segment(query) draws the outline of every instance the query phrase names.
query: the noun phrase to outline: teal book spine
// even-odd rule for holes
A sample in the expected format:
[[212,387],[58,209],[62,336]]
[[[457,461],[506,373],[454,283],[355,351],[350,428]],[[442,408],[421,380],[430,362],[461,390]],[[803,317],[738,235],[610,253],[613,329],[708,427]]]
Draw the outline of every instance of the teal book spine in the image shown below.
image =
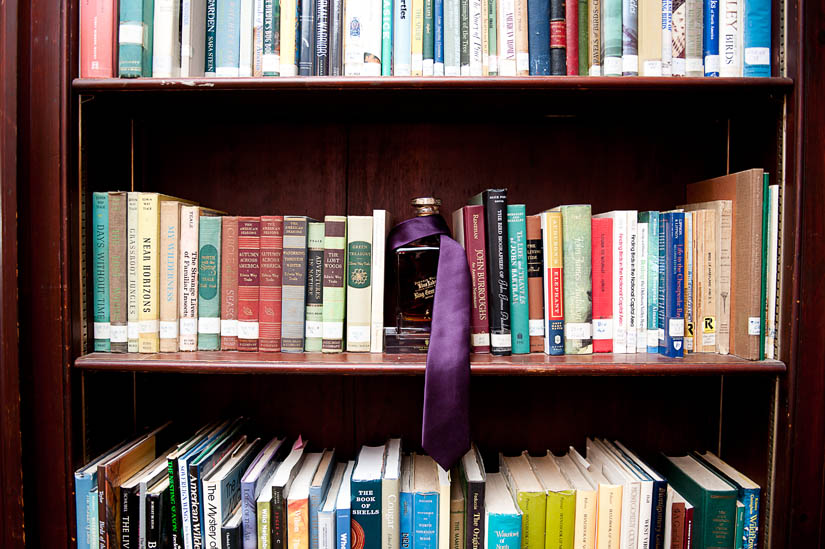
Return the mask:
[[659,239],[659,212],[655,211],[639,212],[639,222],[648,223],[648,251],[647,300],[647,353],[658,353],[658,336],[659,278],[658,274],[659,264],[659,255],[658,251]]
[[307,267],[306,300],[305,335],[304,350],[308,352],[318,352],[322,351],[323,321],[323,293],[324,271],[324,249],[325,227],[324,222],[309,222],[307,232]]
[[198,292],[198,350],[220,350],[220,280],[221,216],[200,216],[199,223]]
[[562,217],[564,318],[565,354],[592,354],[592,311],[591,212],[591,205],[571,205],[560,207]]
[[746,536],[745,529],[745,507],[740,500],[737,503],[736,509],[734,549],[744,549],[744,541]]
[[423,59],[423,76],[433,76],[434,50],[435,41],[434,30],[434,0],[423,0],[424,4],[423,31],[423,43],[422,47]]
[[529,300],[527,282],[527,249],[526,226],[526,209],[524,204],[508,204],[507,209],[507,225],[509,240],[510,303],[511,335],[512,354],[526,354],[530,353],[529,330]]
[[205,62],[204,70],[205,76],[215,76],[217,63],[216,54],[217,5],[219,0],[206,0],[205,51]]
[[486,540],[486,549],[521,549],[521,544],[522,516],[519,514],[496,514],[490,513],[487,515]]
[[393,0],[382,0],[382,43],[381,66],[381,76],[392,76],[392,61],[393,39]]
[[143,14],[144,0],[121,0],[119,10],[118,55],[118,76],[130,78],[143,76],[144,48],[145,31]]
[[110,352],[111,348],[109,331],[110,327],[109,282],[109,229],[108,192],[96,192],[93,196],[93,245],[94,249],[93,274],[94,316],[94,351]]
[[361,533],[363,537],[358,545],[359,549],[382,549],[382,538],[381,534],[382,526],[381,508],[382,494],[382,482],[380,478],[376,480],[351,481],[351,528],[353,533]]
[[143,36],[143,55],[142,76],[151,78],[153,69],[153,43],[154,21],[154,0],[143,0],[143,21],[144,25]]
[[622,0],[604,0],[602,4],[603,32],[604,47],[603,70],[605,76],[622,76]]
[[770,198],[768,190],[769,182],[769,173],[763,173],[763,189],[762,196],[763,200],[762,209],[762,224],[761,274],[760,297],[760,333],[758,349],[758,360],[765,360],[765,347],[767,296],[767,272],[768,250],[768,231],[769,209]]
[[216,53],[216,77],[239,77],[240,57],[240,9],[241,0],[218,0],[216,22]]

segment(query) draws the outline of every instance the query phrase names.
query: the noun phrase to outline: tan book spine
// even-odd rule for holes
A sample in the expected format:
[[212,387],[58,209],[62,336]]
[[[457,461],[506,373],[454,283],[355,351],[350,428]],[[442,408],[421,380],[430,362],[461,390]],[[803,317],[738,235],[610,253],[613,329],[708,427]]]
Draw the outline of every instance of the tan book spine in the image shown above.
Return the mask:
[[481,15],[482,65],[482,76],[488,76],[489,72],[489,0],[481,0]]
[[138,226],[139,198],[140,192],[128,192],[127,197],[127,304],[127,334],[128,340],[127,349],[129,353],[138,353],[139,330],[138,317]]
[[588,55],[588,67],[590,76],[601,76],[601,4],[600,0],[588,0],[588,20],[589,24]]
[[221,350],[237,350],[237,317],[238,295],[238,218],[233,216],[222,217],[221,261]]
[[160,206],[160,222],[161,226],[160,243],[160,347],[160,352],[175,352],[179,351],[178,340],[178,289],[179,277],[178,266],[179,252],[181,203],[177,201],[163,201]]
[[350,352],[370,352],[371,312],[371,278],[372,216],[348,216],[347,247],[347,266],[346,279],[347,283],[346,306],[346,349]]
[[662,76],[662,0],[639,0],[638,5],[638,40],[639,76]]
[[126,192],[109,192],[109,274],[110,332],[111,352],[117,352],[124,353],[128,351],[127,304],[127,198]]
[[182,206],[181,211],[179,255],[179,350],[184,351],[195,351],[197,346],[198,290],[198,253],[200,208],[196,206]]
[[139,258],[139,306],[138,310],[139,330],[138,344],[140,353],[159,353],[159,251],[160,221],[159,198],[158,193],[140,193],[139,206],[138,254]]
[[518,76],[529,76],[529,41],[527,0],[515,0],[516,32],[516,68]]

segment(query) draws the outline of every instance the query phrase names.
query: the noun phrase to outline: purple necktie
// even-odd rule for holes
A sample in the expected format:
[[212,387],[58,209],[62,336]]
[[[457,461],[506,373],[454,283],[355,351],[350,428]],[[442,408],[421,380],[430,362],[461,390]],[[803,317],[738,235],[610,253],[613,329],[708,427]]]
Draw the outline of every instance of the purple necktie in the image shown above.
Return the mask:
[[469,408],[469,388],[470,376],[469,353],[471,302],[471,282],[469,268],[464,249],[450,235],[449,229],[440,214],[409,219],[395,226],[389,234],[388,245],[392,250],[429,236],[440,235],[440,247],[429,344],[426,362],[422,446],[444,469],[449,470],[470,449]]

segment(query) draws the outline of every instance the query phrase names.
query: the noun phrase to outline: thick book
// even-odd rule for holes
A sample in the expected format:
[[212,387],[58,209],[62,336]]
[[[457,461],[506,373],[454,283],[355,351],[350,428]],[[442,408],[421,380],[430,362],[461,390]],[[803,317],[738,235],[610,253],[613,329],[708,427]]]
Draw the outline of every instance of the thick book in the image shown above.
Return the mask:
[[310,549],[310,510],[309,493],[310,485],[323,456],[322,452],[307,453],[287,495],[287,527],[286,540],[290,549]]
[[551,355],[564,355],[564,278],[563,255],[562,213],[554,210],[541,213],[542,247],[544,269],[543,276],[544,324],[544,353]]
[[279,75],[286,77],[292,77],[297,76],[298,72],[297,67],[298,55],[297,44],[299,26],[298,13],[298,4],[297,0],[284,0],[279,2],[280,6],[280,38]]
[[218,0],[206,0],[206,17],[204,47],[204,75],[208,77],[212,77],[216,76],[217,55],[216,49],[217,15],[217,8]]
[[238,280],[238,218],[234,216],[226,216],[221,218],[221,265],[220,269],[221,277],[220,283],[221,293],[220,350],[237,350]]
[[558,208],[562,215],[563,236],[564,315],[565,354],[592,354],[592,298],[591,259],[591,205],[565,205]]
[[489,295],[489,306],[491,353],[497,355],[511,355],[510,306],[508,246],[509,240],[506,221],[507,201],[507,189],[488,189],[470,199],[470,205],[483,205],[485,209],[485,232],[487,236],[487,278],[490,289]]
[[502,473],[492,473],[487,475],[486,485],[485,528],[485,538],[486,542],[485,549],[519,549],[523,546],[521,542],[522,530],[522,515],[511,494]]
[[659,353],[671,357],[682,357],[684,353],[684,218],[684,212],[662,212],[661,217],[661,229],[659,239],[659,285],[660,307],[658,312],[659,320]]
[[261,216],[260,220],[259,291],[259,351],[277,352],[281,351],[282,313],[283,235],[284,221],[283,216]]
[[352,545],[351,496],[351,479],[353,470],[355,466],[355,461],[349,461],[346,468],[336,500],[336,549],[350,549]]
[[498,49],[498,74],[502,76],[517,76],[517,62],[516,11],[516,0],[498,0],[495,2],[496,8],[496,14]]
[[[565,40],[565,75],[579,75],[579,69],[580,57],[579,46],[580,4],[579,0],[564,1],[564,8],[565,26],[564,30]],[[558,31],[558,24],[556,28]]]
[[575,492],[575,506],[573,536],[573,547],[591,549],[596,547],[597,499],[597,492],[577,467],[571,454],[569,453],[556,459],[557,464],[565,479]]
[[109,302],[110,298],[109,259],[109,197],[107,192],[95,192],[93,196],[93,264],[94,314],[94,351],[108,352],[111,350],[110,341],[110,311]]
[[200,214],[199,206],[185,205],[181,207],[180,230],[180,238],[178,252],[178,287],[179,291],[178,300],[178,340],[178,348],[182,351],[193,351],[197,349],[198,288],[198,266]]
[[672,457],[663,455],[661,461],[663,474],[667,476],[669,483],[695,507],[693,537],[699,547],[733,547],[737,494],[735,487],[717,475],[692,456]]
[[671,57],[671,67],[673,76],[686,76],[686,43],[687,39],[686,28],[686,16],[687,4],[686,0],[672,0],[671,13],[672,30],[671,37],[672,48]]
[[187,500],[181,497],[181,491],[183,487],[180,481],[180,472],[182,468],[181,458],[186,455],[200,445],[204,444],[205,438],[217,427],[214,425],[208,425],[203,427],[187,440],[179,444],[174,450],[167,454],[168,488],[168,498],[165,502],[168,506],[168,512],[171,523],[169,534],[171,547],[176,548],[184,547],[184,542],[182,510],[182,502]]
[[301,0],[298,6],[300,11],[298,24],[300,29],[298,55],[298,76],[310,76],[315,75],[315,30],[316,6],[317,0]]
[[326,216],[324,223],[324,251],[322,329],[322,352],[343,352],[343,342],[346,294],[347,250],[347,218],[343,216]]
[[323,451],[321,459],[309,485],[309,545],[310,549],[319,549],[319,512],[324,502],[324,498],[330,488],[330,484],[335,468],[335,449]]
[[160,335],[159,346],[160,352],[177,352],[179,348],[178,338],[179,316],[179,265],[181,214],[182,203],[177,201],[163,201],[160,208],[160,278],[160,301],[159,310],[160,320],[159,329]]
[[622,70],[622,0],[603,0],[601,8],[602,38],[603,42],[602,47],[603,54],[602,65],[602,74],[605,76],[621,76]]
[[547,499],[543,485],[536,475],[526,453],[513,457],[509,457],[499,454],[499,469],[504,478],[522,513],[522,549],[544,549],[545,545],[546,519],[546,509]]
[[371,264],[371,284],[370,341],[370,351],[376,353],[383,352],[384,348],[383,336],[384,332],[384,307],[385,285],[385,267],[386,259],[385,254],[388,229],[388,214],[386,210],[377,209],[373,210]]
[[98,501],[97,493],[98,487],[98,466],[107,461],[124,447],[123,443],[119,444],[85,465],[74,473],[77,538],[78,549],[90,549],[93,545],[97,547],[98,533],[98,524],[96,518],[91,515],[97,515]]
[[125,353],[128,349],[127,316],[127,194],[123,192],[110,192],[108,210],[108,253],[109,265],[108,269],[109,281],[109,336],[111,352]]
[[130,78],[152,75],[151,68],[151,41],[152,25],[146,23],[153,22],[153,13],[154,3],[147,0],[122,0],[119,5],[118,46],[117,56],[118,62],[118,76]]
[[127,192],[127,269],[126,273],[127,295],[127,351],[131,353],[137,353],[139,332],[138,317],[138,282],[139,278],[138,269],[138,228],[139,206],[139,192]]
[[276,0],[263,0],[263,18],[262,27],[263,31],[262,44],[262,76],[278,76],[280,73],[280,3]]
[[258,351],[260,278],[260,229],[261,221],[259,217],[238,217],[238,351]]
[[465,545],[464,549],[480,549],[485,547],[486,531],[485,512],[486,474],[481,456],[476,446],[472,445],[469,451],[462,457],[459,470],[460,477],[455,481],[460,481],[464,493],[465,511]]
[[586,438],[586,452],[587,458],[594,467],[601,472],[608,481],[621,488],[619,495],[621,512],[620,516],[619,547],[636,547],[639,541],[637,537],[640,518],[640,511],[641,481],[628,465],[617,458],[617,457],[601,440]]
[[120,513],[120,546],[124,549],[138,547],[140,542],[141,488],[146,489],[147,484],[153,484],[162,478],[166,471],[167,464],[165,456],[161,456],[150,463],[138,472],[124,481],[119,488],[120,493],[119,497],[121,506]]
[[[527,0],[529,35],[529,61],[530,75],[551,75],[551,40],[558,37],[558,34],[551,35],[551,30],[554,26],[558,26],[558,17],[551,20],[552,4],[557,4],[556,16],[558,16],[558,8],[563,6],[563,2],[556,0]],[[555,56],[565,55],[563,47]],[[563,11],[560,24],[564,25]],[[559,44],[553,44],[557,49]]]
[[525,206],[521,204],[509,204],[507,208],[507,222],[509,241],[510,310],[511,324],[512,354],[526,354],[530,352],[529,320],[529,302],[527,280],[526,219]]
[[180,76],[180,36],[179,32],[180,0],[155,0],[154,7],[153,45],[152,76],[158,78],[174,78]]
[[545,548],[550,549],[568,549],[574,547],[576,492],[560,470],[557,459],[551,452],[547,451],[545,455],[538,457],[527,456],[545,491],[547,500],[546,505]]
[[771,77],[771,2],[763,0],[738,0],[744,3],[743,58],[743,77]]
[[613,445],[625,460],[629,462],[648,479],[652,482],[652,489],[650,505],[650,548],[664,548],[665,514],[665,510],[668,482],[666,478],[653,469],[645,462],[640,459],[619,441],[614,441]]
[[478,353],[490,353],[490,336],[489,331],[488,308],[487,260],[485,242],[484,207],[479,205],[474,206],[465,206],[455,211],[452,217],[454,238],[465,250],[471,275],[472,295],[471,342],[471,352]]
[[639,72],[640,76],[662,76],[662,16],[663,4],[662,0],[638,0],[638,40]]
[[80,77],[85,78],[112,78],[115,74],[117,46],[117,34],[118,12],[116,8],[117,4],[111,0],[91,0],[83,2],[80,6]]
[[635,272],[636,320],[636,352],[644,354],[647,350],[647,333],[648,325],[647,314],[648,310],[647,305],[648,263],[648,239],[649,235],[648,230],[648,223],[639,221],[636,227],[636,241],[635,252],[636,264]]
[[278,465],[285,455],[287,447],[283,438],[275,437],[261,449],[241,478],[241,501],[243,537],[242,546],[246,549],[258,549],[258,530],[257,501],[265,485],[274,473]]
[[592,298],[593,330],[593,353],[608,353],[613,351],[613,218],[592,218],[591,224]]
[[703,50],[704,76],[711,77],[718,77],[720,68],[719,43],[719,2],[715,0],[704,0],[703,7]]
[[399,503],[402,455],[400,438],[392,438],[387,441],[384,467],[381,479],[381,545],[382,549],[399,549],[400,545],[400,510]]
[[181,0],[181,63],[180,76],[183,78],[203,76],[205,68],[206,26],[206,0]]
[[[392,74],[395,76],[410,76],[411,64],[411,21],[412,17],[411,8],[411,0],[398,0],[393,3],[394,17],[392,30],[393,40],[392,65]],[[446,16],[446,5],[445,7],[445,18]]]
[[639,34],[638,23],[638,0],[622,0],[622,76],[637,76],[639,72],[638,41]]
[[372,216],[348,216],[347,223],[346,304],[346,350],[352,352],[369,352],[371,336],[371,294]]
[[582,457],[575,449],[570,447],[569,454],[581,473],[596,490],[597,506],[598,511],[597,516],[596,531],[597,549],[619,549],[621,536],[622,490],[622,486],[607,479],[600,468]]
[[316,0],[316,10],[314,74],[318,76],[329,76],[330,24],[330,0]]
[[288,216],[284,218],[283,231],[283,249],[282,304],[281,347],[282,352],[303,352],[304,348],[306,283],[307,277],[307,235],[308,221],[307,217]]
[[647,224],[647,250],[639,250],[647,255],[647,304],[646,349],[648,353],[658,353],[658,310],[659,304],[658,300],[659,294],[658,284],[659,278],[658,272],[659,264],[659,244],[660,216],[658,211],[645,211],[638,214],[639,224]]
[[199,230],[198,279],[198,350],[220,350],[220,285],[221,275],[220,271],[221,229],[221,218],[217,216],[201,216]]
[[596,215],[594,218],[609,218],[613,220],[612,279],[612,288],[613,349],[614,353],[636,352],[635,331],[632,338],[632,346],[630,333],[631,329],[630,319],[631,289],[633,285],[631,281],[630,235],[630,216],[635,222],[637,213],[635,211],[619,210]]
[[381,533],[382,515],[381,501],[382,491],[382,474],[385,460],[386,446],[362,446],[351,479],[351,514],[353,537],[359,541],[353,545],[363,549],[380,549],[382,545]]
[[440,494],[438,488],[438,476],[437,465],[431,457],[422,455],[414,455],[412,468],[413,472],[413,546],[422,549],[439,549],[440,503]]
[[758,168],[688,185],[687,190],[687,202],[692,203],[720,200],[730,200],[732,213],[731,241],[732,245],[730,289],[730,353],[753,361],[759,358],[760,322],[764,305],[761,301],[763,194],[763,171]]
[[307,271],[306,294],[305,339],[304,350],[308,352],[318,352],[322,350],[323,304],[324,254],[324,234],[325,226],[324,222],[309,222],[307,233]]
[[217,0],[216,9],[215,52],[215,77],[236,77],[240,75],[241,5],[241,0]]
[[530,352],[543,352],[544,342],[544,323],[543,286],[543,250],[541,234],[541,217],[536,215],[526,217],[527,237],[527,275],[529,318]]

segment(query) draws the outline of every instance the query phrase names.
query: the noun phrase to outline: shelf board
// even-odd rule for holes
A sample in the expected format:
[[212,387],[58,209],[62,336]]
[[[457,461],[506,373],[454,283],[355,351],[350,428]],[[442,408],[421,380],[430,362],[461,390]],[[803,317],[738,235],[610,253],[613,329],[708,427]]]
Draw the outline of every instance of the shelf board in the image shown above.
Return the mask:
[[741,92],[763,91],[785,93],[793,88],[793,79],[781,77],[764,78],[638,77],[523,76],[519,77],[376,77],[372,78],[350,77],[186,78],[167,79],[163,78],[109,79],[75,79],[72,84],[74,90],[81,93],[92,93],[118,91],[151,92],[239,91],[248,90],[266,91],[365,92],[398,91],[536,91],[540,92],[633,91],[680,91],[725,90]]
[[[84,370],[142,372],[294,374],[341,375],[423,375],[425,368],[425,354],[407,355],[356,353],[327,354],[319,353],[249,353],[225,351],[142,354],[91,353],[76,359],[74,367]],[[786,366],[780,361],[749,361],[730,355],[704,354],[692,354],[683,359],[673,359],[653,354],[608,354],[552,356],[537,353],[507,357],[484,355],[471,355],[471,370],[473,375],[564,376],[600,376],[778,374],[785,372]]]

